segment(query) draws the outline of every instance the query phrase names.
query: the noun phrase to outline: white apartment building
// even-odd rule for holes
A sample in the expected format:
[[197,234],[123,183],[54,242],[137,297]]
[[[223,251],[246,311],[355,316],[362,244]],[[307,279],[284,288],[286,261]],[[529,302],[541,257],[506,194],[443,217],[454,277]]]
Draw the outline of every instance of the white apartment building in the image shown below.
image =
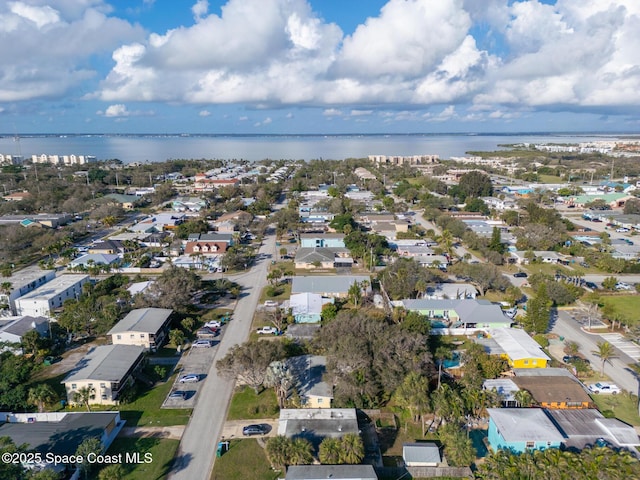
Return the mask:
[[55,309],[61,308],[66,300],[71,299],[77,299],[82,293],[82,288],[85,283],[89,282],[89,275],[63,275],[52,280],[46,284],[19,298],[15,302],[17,315],[43,316],[51,318]]
[[73,154],[71,155],[49,155],[45,154],[37,155],[33,154],[32,157],[32,163],[49,163],[55,165],[81,165],[96,161],[96,157],[92,156],[78,155]]
[[6,305],[13,315],[17,315],[16,305],[15,301],[19,298],[34,290],[55,278],[55,270],[43,270],[38,266],[34,265],[12,273],[11,277],[2,277],[0,283],[7,284],[7,291],[0,290],[0,305]]
[[375,155],[369,155],[368,157],[370,161],[379,165],[381,164],[400,165],[420,165],[435,164],[439,162],[439,155],[430,155],[397,156]]

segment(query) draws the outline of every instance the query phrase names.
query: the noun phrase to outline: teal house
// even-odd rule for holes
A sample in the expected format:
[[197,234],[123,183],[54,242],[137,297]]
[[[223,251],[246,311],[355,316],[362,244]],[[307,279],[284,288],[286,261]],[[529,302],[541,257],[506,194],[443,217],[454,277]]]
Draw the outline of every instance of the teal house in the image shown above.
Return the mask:
[[527,450],[543,450],[549,448],[559,448],[565,438],[542,408],[492,408],[487,409],[489,416],[488,441],[492,450],[497,451],[501,449],[509,450],[515,453],[521,453]]
[[479,329],[486,330],[492,328],[509,328],[513,321],[503,313],[501,306],[486,300],[466,299],[405,299],[394,303],[395,306],[403,307],[405,310],[417,312],[429,318],[431,322],[432,329]]
[[338,233],[325,233],[323,234],[303,234],[300,236],[301,248],[345,248],[344,239],[344,234]]

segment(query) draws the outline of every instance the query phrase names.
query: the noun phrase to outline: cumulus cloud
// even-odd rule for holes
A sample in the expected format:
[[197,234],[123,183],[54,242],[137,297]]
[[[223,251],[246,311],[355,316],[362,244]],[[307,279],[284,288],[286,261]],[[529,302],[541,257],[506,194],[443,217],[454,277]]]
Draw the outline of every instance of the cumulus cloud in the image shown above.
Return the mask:
[[199,116],[203,117],[207,117],[211,115],[211,112],[207,110],[202,110],[199,112]]
[[192,11],[195,21],[198,22],[205,16],[208,10],[209,5],[207,0],[198,0],[192,7]]
[[154,115],[154,111],[141,111],[143,110],[129,111],[125,104],[115,104],[107,107],[105,111],[99,111],[95,113],[100,116],[108,117],[113,118],[122,118],[136,116],[150,116]]
[[330,109],[326,109],[323,111],[323,115],[329,117],[338,116],[342,116],[343,114],[343,112],[337,109],[333,108],[328,108]]

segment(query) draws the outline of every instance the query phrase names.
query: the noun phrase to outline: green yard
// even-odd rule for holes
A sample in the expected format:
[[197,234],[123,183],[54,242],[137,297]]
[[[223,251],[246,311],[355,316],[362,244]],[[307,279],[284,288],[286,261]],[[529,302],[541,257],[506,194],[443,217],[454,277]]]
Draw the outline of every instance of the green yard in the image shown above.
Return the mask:
[[[169,471],[174,456],[179,444],[178,440],[151,438],[128,438],[120,437],[115,440],[107,452],[108,455],[122,454],[124,459],[126,454],[138,453],[142,463],[146,458],[150,463],[143,463],[136,464],[124,462],[122,464],[126,473],[122,480],[161,480],[165,478]],[[151,454],[146,457],[145,454]]]
[[605,416],[613,416],[626,423],[635,426],[640,426],[640,417],[638,414],[638,396],[627,393],[615,395],[591,395],[598,408]]
[[242,387],[235,392],[230,405],[228,415],[228,420],[252,419],[269,418],[277,418],[279,411],[276,397],[273,389],[267,389],[256,395],[253,389],[249,387]]
[[616,312],[620,314],[623,322],[630,326],[637,324],[639,318],[637,312],[640,311],[640,295],[614,295],[610,296],[601,296],[600,301],[602,304],[614,306]]
[[257,440],[251,439],[245,440],[231,440],[228,452],[224,453],[221,457],[216,459],[212,475],[210,480],[274,480],[279,478],[279,471],[272,470],[263,448],[259,445]]

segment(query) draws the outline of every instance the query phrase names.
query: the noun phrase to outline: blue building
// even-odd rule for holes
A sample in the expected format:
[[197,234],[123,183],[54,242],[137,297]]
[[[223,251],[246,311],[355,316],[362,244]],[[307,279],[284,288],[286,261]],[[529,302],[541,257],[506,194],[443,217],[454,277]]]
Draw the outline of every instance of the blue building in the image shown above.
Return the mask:
[[344,234],[336,233],[327,233],[323,234],[303,234],[300,236],[301,248],[345,248],[344,239]]
[[559,448],[565,438],[547,415],[544,409],[536,408],[511,408],[505,409],[492,408],[487,409],[489,416],[488,441],[493,451],[501,449],[509,450],[516,453],[521,453],[527,450],[543,450],[549,448]]

